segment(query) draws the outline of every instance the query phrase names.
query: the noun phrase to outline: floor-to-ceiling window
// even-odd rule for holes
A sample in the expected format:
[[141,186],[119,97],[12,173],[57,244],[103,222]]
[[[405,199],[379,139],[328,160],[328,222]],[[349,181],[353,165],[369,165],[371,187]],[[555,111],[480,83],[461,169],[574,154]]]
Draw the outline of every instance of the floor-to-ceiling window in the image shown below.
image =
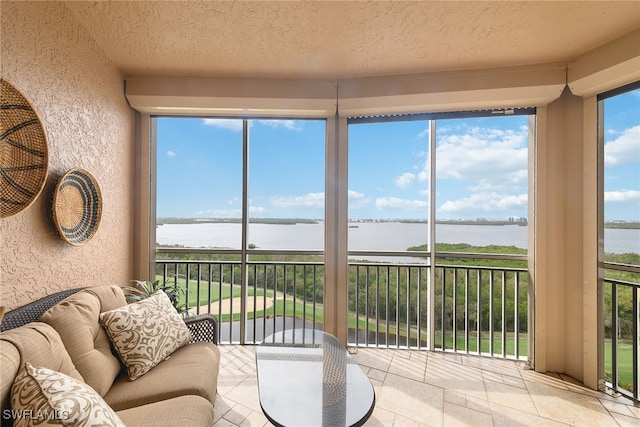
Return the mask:
[[640,355],[638,350],[640,334],[639,328],[640,296],[640,82],[599,96],[601,149],[600,174],[603,199],[601,205],[601,216],[604,265],[605,265],[603,285],[604,301],[604,367],[606,380],[613,388],[638,398],[638,392]]
[[157,277],[161,280],[171,280],[184,289],[185,303],[192,313],[211,312],[220,317],[221,342],[258,342],[271,331],[307,322],[310,327],[322,327],[324,227],[325,144],[326,122],[321,120],[252,119],[160,117],[154,119],[156,140],[156,225]]
[[349,283],[350,342],[354,344],[435,348],[501,355],[505,357],[526,357],[528,337],[527,267],[528,185],[529,119],[536,111],[532,109],[353,118],[348,121],[349,163],[348,167],[349,219],[348,243],[350,264]]

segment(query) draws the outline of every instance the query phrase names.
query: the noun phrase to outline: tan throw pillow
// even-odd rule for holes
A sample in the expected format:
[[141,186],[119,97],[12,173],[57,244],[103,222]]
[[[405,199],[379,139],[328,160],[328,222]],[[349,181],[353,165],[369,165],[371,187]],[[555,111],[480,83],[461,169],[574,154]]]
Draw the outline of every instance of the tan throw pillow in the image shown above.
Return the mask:
[[130,380],[134,380],[143,375],[163,360],[167,358],[178,348],[190,342],[191,336],[189,331],[181,317],[171,303],[167,295],[163,291],[159,291],[150,297],[144,300],[100,314],[100,320],[122,361],[127,369]]
[[71,426],[124,426],[123,422],[98,394],[89,386],[67,375],[43,367],[34,367],[27,362],[21,368],[15,378],[12,387],[11,397],[12,413],[15,414],[14,427],[30,426],[40,424]]

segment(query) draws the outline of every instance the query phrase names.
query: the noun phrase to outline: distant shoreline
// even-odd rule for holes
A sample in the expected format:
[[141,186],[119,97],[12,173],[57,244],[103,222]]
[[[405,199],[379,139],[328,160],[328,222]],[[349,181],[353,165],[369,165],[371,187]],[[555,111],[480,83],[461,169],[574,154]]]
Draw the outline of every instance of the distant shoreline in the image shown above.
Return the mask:
[[[512,220],[467,219],[461,219],[459,220],[438,220],[435,224],[464,225],[479,225],[484,226],[488,225],[499,226],[527,226],[528,222],[524,219]],[[171,224],[191,224],[214,223],[220,223],[239,224],[243,222],[240,218],[157,218],[156,225]],[[293,225],[298,224],[320,224],[325,221],[321,219],[293,218],[251,218],[248,223],[258,224]],[[367,223],[381,223],[385,222],[400,223],[422,223],[427,224],[427,220],[397,219],[358,219],[349,221],[350,224]],[[605,229],[640,229],[640,221],[609,221],[604,224]]]

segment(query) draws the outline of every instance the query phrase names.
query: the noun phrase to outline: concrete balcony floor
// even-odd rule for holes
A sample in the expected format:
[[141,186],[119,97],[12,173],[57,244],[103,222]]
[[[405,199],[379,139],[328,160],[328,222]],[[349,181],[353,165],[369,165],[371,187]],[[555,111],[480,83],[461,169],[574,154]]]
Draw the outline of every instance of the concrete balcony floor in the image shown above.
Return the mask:
[[[524,363],[514,361],[418,351],[383,349],[360,349],[353,355],[374,386],[376,393],[376,408],[365,426],[564,426],[640,426],[640,407],[635,407],[628,399],[590,390],[570,377],[556,374],[541,374],[527,369]],[[215,427],[232,426],[271,426],[259,407],[254,346],[222,345],[220,349],[222,358],[215,409],[216,418]]]

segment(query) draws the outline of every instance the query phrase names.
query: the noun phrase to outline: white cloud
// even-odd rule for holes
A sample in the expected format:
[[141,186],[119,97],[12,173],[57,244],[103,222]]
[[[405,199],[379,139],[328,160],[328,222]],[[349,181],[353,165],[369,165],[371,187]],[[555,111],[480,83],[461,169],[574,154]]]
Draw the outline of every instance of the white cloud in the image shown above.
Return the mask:
[[195,217],[208,218],[240,218],[242,214],[241,209],[210,209],[203,211],[199,211],[195,213]]
[[428,209],[428,202],[423,200],[411,200],[403,199],[395,197],[387,197],[383,198],[377,198],[375,202],[376,208],[379,210],[391,209],[412,210],[424,210]]
[[371,203],[371,199],[365,196],[365,194],[351,190],[348,190],[348,203],[350,209],[359,209],[365,207]]
[[403,188],[405,188],[411,185],[414,181],[416,177],[416,175],[412,173],[406,172],[401,175],[397,176],[394,181],[397,186]]
[[640,200],[640,191],[634,190],[623,190],[619,191],[613,191],[605,192],[604,196],[605,202],[624,202],[631,201]]
[[477,193],[461,199],[447,201],[440,206],[439,211],[448,213],[463,212],[503,212],[515,208],[526,206],[528,198],[526,194],[510,195],[506,194],[490,193],[483,192]]
[[527,128],[523,128],[517,131],[486,128],[469,128],[465,134],[446,135],[440,139],[436,152],[437,178],[442,179],[468,180],[476,183],[474,189],[487,191],[516,186],[526,182],[528,165]]
[[430,135],[430,128],[428,125],[425,129],[418,134],[418,138],[423,138],[427,137],[427,139]]
[[[195,217],[208,218],[242,218],[242,208],[230,208],[228,209],[208,209],[203,211],[199,211],[195,213]],[[252,215],[265,215],[269,212],[266,208],[259,206],[253,206],[250,201],[249,213]],[[238,198],[233,198],[226,203],[231,206],[238,204],[239,200]]]
[[297,131],[302,129],[301,122],[294,120],[259,120],[259,123],[275,128],[284,128],[290,130],[295,130]]
[[169,149],[166,153],[167,156],[170,157],[175,157],[177,156],[177,152],[170,150]]
[[295,207],[312,208],[324,208],[324,201],[325,197],[324,192],[319,192],[317,193],[308,193],[301,196],[278,196],[271,198],[271,203],[275,206],[289,208]]
[[254,206],[250,206],[249,209],[249,214],[268,214],[268,209],[264,207]]
[[203,123],[208,126],[212,126],[233,131],[242,131],[243,127],[243,121],[240,119],[213,119],[209,118],[207,119],[203,119]]
[[605,165],[612,166],[627,163],[640,162],[640,126],[634,126],[634,127],[626,129],[615,139],[605,144],[604,150],[605,160]]

